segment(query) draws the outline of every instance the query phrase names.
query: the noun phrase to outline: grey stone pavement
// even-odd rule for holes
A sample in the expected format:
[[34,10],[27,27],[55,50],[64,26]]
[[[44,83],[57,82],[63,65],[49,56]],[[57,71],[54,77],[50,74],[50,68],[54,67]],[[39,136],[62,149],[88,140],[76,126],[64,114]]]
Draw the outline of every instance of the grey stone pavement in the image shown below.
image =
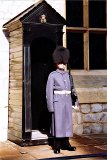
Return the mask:
[[[77,147],[76,151],[71,151],[61,150],[61,153],[59,154],[54,154],[52,148],[48,144],[35,146],[30,146],[22,147],[8,140],[4,142],[0,142],[0,160],[42,160],[40,159],[49,160],[64,160],[69,159],[88,160],[106,160],[107,158],[107,135],[105,134],[99,134],[95,135],[85,135],[80,136],[74,135],[72,139],[70,139],[71,146],[72,145]],[[85,156],[88,155],[89,157]]]

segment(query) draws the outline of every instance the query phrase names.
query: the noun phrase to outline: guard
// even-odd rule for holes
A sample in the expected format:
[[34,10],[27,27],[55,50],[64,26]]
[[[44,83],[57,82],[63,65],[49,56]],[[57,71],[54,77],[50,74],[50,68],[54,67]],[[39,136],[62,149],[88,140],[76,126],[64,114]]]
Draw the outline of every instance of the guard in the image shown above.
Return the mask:
[[53,60],[55,64],[57,69],[49,74],[48,81],[47,79],[46,92],[47,105],[49,112],[53,113],[52,114],[52,117],[51,134],[54,138],[54,145],[53,150],[54,148],[54,153],[60,153],[60,149],[64,150],[75,151],[76,149],[76,147],[72,146],[71,145],[69,142],[69,137],[71,137],[73,136],[72,125],[72,101],[71,92],[77,97],[76,93],[75,93],[73,81],[70,81],[70,77],[68,71],[66,71],[66,66],[69,60],[70,54],[68,49],[62,46],[58,46],[55,50],[53,54]]

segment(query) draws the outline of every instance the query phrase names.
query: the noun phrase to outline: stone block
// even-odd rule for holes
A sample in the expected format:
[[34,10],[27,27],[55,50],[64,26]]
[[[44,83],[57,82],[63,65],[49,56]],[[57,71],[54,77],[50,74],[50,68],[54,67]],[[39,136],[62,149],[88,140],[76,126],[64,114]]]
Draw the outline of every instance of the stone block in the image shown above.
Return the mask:
[[105,123],[104,122],[103,129],[103,133],[107,133],[107,124]]
[[[99,88],[98,97],[98,102],[103,102],[104,103],[105,102],[106,104],[107,100],[107,87],[102,87],[104,88]],[[106,80],[107,75],[105,78]],[[106,83],[105,82],[105,84],[106,84]]]
[[105,112],[107,112],[107,103],[106,103],[102,105],[104,113]]
[[81,124],[82,122],[82,114],[79,112],[73,112],[72,116],[73,116],[72,120],[73,118],[73,124]]
[[91,125],[89,124],[84,124],[83,127],[83,134],[90,134],[91,132]]
[[15,118],[14,121],[15,124],[22,124],[22,118]]
[[8,131],[8,133],[16,137],[21,138],[22,138],[22,132],[17,131],[12,128],[11,127]]
[[73,124],[77,124],[76,112],[73,112],[72,114],[72,118]]
[[81,124],[82,122],[82,114],[79,112],[77,112],[77,124]]
[[107,112],[103,112],[99,114],[99,118],[100,122],[107,122]]
[[93,123],[91,127],[91,132],[95,134],[99,134],[103,132],[103,124],[101,124]]
[[95,113],[100,112],[103,110],[102,104],[91,104],[91,112]]
[[79,125],[74,125],[73,128],[73,133],[77,134],[78,135],[82,135],[83,133],[83,125],[81,124]]
[[15,106],[21,106],[22,105],[22,101],[19,100],[21,99],[17,100],[9,100],[9,105],[14,107]]
[[99,114],[95,113],[97,114],[87,114],[83,115],[83,121],[86,122],[90,123],[91,122],[98,122],[99,120]]
[[10,87],[9,93],[12,94],[18,94],[22,95],[22,89],[11,89]]
[[22,65],[20,64],[16,64],[14,65],[10,65],[10,72],[14,70],[15,71],[20,70],[18,71],[22,71]]
[[80,105],[80,109],[82,113],[90,113],[90,104],[82,104],[84,105]]

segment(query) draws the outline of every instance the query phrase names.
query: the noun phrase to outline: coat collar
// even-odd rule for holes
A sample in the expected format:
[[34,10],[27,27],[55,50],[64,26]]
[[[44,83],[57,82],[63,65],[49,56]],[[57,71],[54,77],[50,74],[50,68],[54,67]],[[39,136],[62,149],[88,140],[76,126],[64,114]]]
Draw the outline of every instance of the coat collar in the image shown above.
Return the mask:
[[64,74],[68,72],[63,70],[57,69],[56,71],[62,74]]

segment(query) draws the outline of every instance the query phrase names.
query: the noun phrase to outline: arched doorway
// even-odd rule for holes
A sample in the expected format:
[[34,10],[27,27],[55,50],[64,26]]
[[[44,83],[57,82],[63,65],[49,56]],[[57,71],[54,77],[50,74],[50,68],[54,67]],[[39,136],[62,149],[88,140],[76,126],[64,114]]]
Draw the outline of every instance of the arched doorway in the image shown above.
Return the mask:
[[31,54],[31,106],[32,124],[32,130],[38,130],[44,133],[48,133],[49,131],[51,119],[51,115],[49,113],[47,109],[45,89],[46,89],[46,84],[48,76],[51,71],[55,69],[55,67],[52,60],[52,54],[56,46],[56,45],[52,40],[45,37],[40,37],[35,39],[34,39],[31,44],[30,50]]

